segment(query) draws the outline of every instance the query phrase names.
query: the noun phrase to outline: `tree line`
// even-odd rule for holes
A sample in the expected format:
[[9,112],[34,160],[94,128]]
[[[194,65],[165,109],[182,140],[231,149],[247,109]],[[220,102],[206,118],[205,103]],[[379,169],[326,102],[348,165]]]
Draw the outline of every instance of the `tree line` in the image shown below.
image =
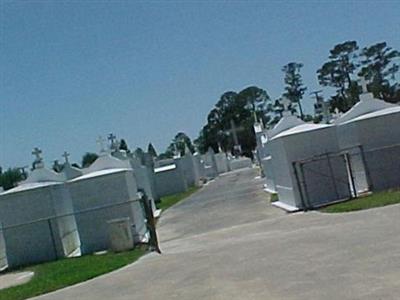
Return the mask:
[[[323,87],[328,87],[334,90],[334,94],[327,99],[331,113],[337,109],[341,112],[347,112],[359,99],[360,87],[357,81],[359,77],[364,77],[369,80],[368,90],[376,97],[392,103],[400,103],[400,87],[396,79],[399,69],[398,59],[400,58],[400,52],[388,46],[386,42],[377,43],[360,49],[356,41],[347,41],[336,45],[329,52],[328,60],[316,71],[318,83]],[[231,91],[224,92],[207,117],[207,122],[201,130],[195,144],[203,154],[210,147],[217,151],[219,147],[226,151],[232,151],[233,145],[231,126],[232,120],[240,130],[237,130],[239,141],[245,155],[251,157],[256,145],[253,128],[254,121],[259,120],[268,127],[277,123],[281,117],[283,108],[279,99],[272,100],[265,89],[255,86],[250,86],[239,92]],[[303,64],[299,62],[291,62],[282,67],[284,75],[284,91],[282,95],[288,98],[291,102],[290,109],[305,121],[313,121],[317,124],[321,119],[317,116],[308,115],[304,113],[302,103],[304,95],[307,89],[302,80],[301,71]]]

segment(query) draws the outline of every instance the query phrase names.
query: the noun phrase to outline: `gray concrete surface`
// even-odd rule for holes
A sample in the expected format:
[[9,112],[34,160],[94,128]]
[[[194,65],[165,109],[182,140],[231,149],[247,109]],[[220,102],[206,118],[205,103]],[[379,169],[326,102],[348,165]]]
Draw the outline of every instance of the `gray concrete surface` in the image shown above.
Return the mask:
[[289,215],[267,204],[266,194],[261,189],[262,181],[253,179],[256,175],[255,170],[244,170],[220,177],[186,201],[170,209],[162,216],[159,231],[163,255],[149,254],[133,264],[122,269],[79,285],[37,298],[41,300],[63,300],[69,299],[92,300],[113,299],[117,300],[148,299],[319,299],[399,299],[400,291],[400,226],[400,205],[344,214],[325,214],[314,212],[293,214]]
[[0,290],[3,289],[14,286],[20,285],[26,283],[30,281],[34,274],[35,273],[28,271],[24,271],[26,272],[19,272],[7,273],[0,275]]

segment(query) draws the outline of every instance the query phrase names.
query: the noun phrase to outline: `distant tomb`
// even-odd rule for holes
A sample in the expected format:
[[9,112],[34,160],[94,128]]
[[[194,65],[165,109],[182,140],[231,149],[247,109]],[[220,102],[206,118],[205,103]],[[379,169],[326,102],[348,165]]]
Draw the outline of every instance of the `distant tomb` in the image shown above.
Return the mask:
[[68,181],[68,187],[70,191],[82,244],[82,253],[85,254],[107,249],[109,245],[108,227],[107,222],[114,219],[125,218],[130,218],[132,232],[135,242],[142,242],[147,240],[148,236],[145,221],[144,213],[140,204],[136,183],[134,177],[133,171],[128,163],[115,158],[104,152],[88,169],[84,170],[85,174]]
[[217,166],[215,158],[215,153],[214,151],[210,146],[208,150],[203,156],[202,154],[202,158],[204,166],[204,174],[207,179],[213,179],[218,176],[218,173]]
[[188,185],[182,169],[173,159],[166,159],[157,161],[154,169],[156,184],[157,192],[160,197],[171,195],[187,191]]
[[241,169],[246,168],[252,168],[252,161],[251,159],[247,157],[242,156],[240,157],[234,157],[229,160],[229,169],[232,171]]
[[221,147],[219,145],[219,152],[215,154],[214,155],[216,168],[218,174],[222,174],[228,172],[230,169],[229,163],[228,161],[227,154],[223,151]]
[[198,162],[191,152],[187,146],[185,146],[185,153],[183,157],[179,156],[174,159],[175,164],[183,171],[183,174],[188,186],[188,187],[195,186],[201,186],[200,167],[198,164]]

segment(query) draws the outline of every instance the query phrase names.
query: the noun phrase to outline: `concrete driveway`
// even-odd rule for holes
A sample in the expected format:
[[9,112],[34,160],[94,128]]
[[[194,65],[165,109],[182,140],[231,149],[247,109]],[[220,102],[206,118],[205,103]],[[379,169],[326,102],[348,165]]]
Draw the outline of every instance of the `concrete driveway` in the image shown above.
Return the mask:
[[225,175],[212,182],[190,198],[167,211],[161,218],[159,232],[163,255],[149,254],[130,266],[79,285],[64,289],[35,299],[48,300],[64,300],[71,299],[90,300],[175,299],[341,299],[400,299],[400,205],[346,214],[324,214],[316,212],[286,214],[268,204],[267,195],[261,189],[262,181],[256,178],[256,171],[247,169]]

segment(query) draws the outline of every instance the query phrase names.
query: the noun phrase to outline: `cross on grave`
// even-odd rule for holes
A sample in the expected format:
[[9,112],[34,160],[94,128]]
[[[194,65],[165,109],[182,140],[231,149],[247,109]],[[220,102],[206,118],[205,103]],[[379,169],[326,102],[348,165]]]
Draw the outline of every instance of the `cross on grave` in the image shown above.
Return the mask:
[[363,77],[358,80],[358,81],[360,84],[362,88],[362,93],[367,94],[365,93],[369,93],[368,92],[367,86],[369,82],[368,81],[365,77]]
[[32,153],[35,157],[35,159],[33,163],[33,169],[37,169],[45,167],[44,166],[43,160],[41,156],[39,155],[43,152],[38,148],[36,146],[32,152]]
[[101,153],[105,152],[104,145],[105,139],[101,136],[99,136],[96,141],[100,148],[100,153]]
[[66,151],[65,150],[62,156],[64,157],[66,165],[67,164],[69,163],[69,159],[67,158],[71,155]]
[[110,141],[110,149],[114,150],[118,150],[118,143],[116,139],[116,136],[112,133],[111,132],[108,136],[108,140]]
[[116,138],[116,136],[112,133],[111,132],[108,136],[108,140],[112,143],[110,144],[114,144],[114,142]]
[[244,129],[241,127],[237,128],[233,119],[230,120],[231,129],[227,131],[228,134],[232,134],[233,139],[234,143],[234,154],[235,156],[239,156],[242,152],[241,146],[239,143],[238,137],[237,135],[238,131]]
[[32,152],[32,156],[33,154],[36,158],[35,161],[41,161],[42,159],[43,158],[39,155],[43,152],[42,151],[40,148],[35,147],[33,151]]

